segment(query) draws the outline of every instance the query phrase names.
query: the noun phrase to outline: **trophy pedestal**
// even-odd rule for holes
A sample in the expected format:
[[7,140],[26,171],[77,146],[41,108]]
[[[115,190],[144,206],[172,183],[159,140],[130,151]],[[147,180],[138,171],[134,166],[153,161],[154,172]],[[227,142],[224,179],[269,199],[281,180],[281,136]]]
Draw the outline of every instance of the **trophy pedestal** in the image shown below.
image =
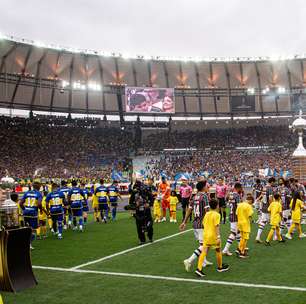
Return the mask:
[[292,166],[293,174],[294,178],[298,179],[300,183],[306,183],[306,158],[305,156],[299,157],[293,156],[292,159]]

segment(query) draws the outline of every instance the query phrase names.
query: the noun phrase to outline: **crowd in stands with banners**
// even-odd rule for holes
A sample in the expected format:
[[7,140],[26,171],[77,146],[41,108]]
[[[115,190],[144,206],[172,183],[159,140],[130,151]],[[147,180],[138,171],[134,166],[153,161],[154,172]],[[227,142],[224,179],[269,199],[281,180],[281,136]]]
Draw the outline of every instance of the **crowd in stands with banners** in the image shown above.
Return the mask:
[[[64,117],[37,116],[31,119],[2,116],[0,120],[0,129],[1,147],[0,172],[1,176],[8,175],[19,178],[52,177],[58,177],[67,178],[72,176],[77,177],[97,178],[109,176],[114,172],[132,173],[132,164],[129,155],[137,152],[133,133],[117,128],[106,127],[100,128],[100,119],[71,119]],[[296,137],[290,134],[287,126],[256,126],[256,127],[191,131],[180,132],[174,131],[151,135],[143,139],[142,148],[148,153],[161,155],[160,159],[149,160],[147,174],[159,179],[162,172],[170,179],[174,179],[175,175],[182,172],[187,173],[191,176],[221,174],[225,176],[229,175],[241,178],[243,173],[258,175],[260,170],[269,169],[269,175],[277,176],[290,171],[289,159],[292,149],[296,144]],[[164,149],[176,149],[178,148],[195,148],[194,151],[184,152],[170,151],[159,153]]]

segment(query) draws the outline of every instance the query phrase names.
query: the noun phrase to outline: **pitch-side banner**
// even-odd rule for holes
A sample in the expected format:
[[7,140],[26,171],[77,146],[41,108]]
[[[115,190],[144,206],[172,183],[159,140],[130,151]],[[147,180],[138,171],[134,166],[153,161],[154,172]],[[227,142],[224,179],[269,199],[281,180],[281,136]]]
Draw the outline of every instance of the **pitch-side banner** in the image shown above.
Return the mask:
[[255,112],[255,96],[253,95],[248,95],[246,96],[231,96],[230,101],[231,107],[231,111],[234,112]]
[[129,87],[125,87],[125,98],[126,112],[149,113],[175,113],[174,88],[159,88]]

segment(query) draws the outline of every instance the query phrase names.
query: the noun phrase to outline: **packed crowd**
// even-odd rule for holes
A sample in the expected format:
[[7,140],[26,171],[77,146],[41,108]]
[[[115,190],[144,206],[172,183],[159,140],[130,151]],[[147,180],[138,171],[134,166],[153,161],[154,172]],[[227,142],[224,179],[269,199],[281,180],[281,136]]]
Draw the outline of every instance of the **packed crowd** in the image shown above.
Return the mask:
[[143,147],[145,151],[156,151],[160,149],[191,148],[204,149],[208,148],[213,149],[229,149],[239,147],[273,146],[281,146],[290,147],[297,142],[297,138],[290,133],[288,126],[279,126],[275,127],[267,126],[253,126],[255,127],[239,128],[217,129],[211,130],[191,131],[179,132],[175,131],[170,133],[169,132],[165,132],[149,135],[143,142]]
[[[94,119],[74,119],[63,117],[36,116],[29,119],[4,117],[0,117],[0,138],[2,144],[0,148],[0,176],[9,175],[16,178],[51,177],[68,178],[72,176],[77,177],[99,178],[109,176],[114,171],[132,173],[132,163],[129,156],[137,152],[137,141],[134,134],[123,130],[99,125],[102,120]],[[179,132],[175,131],[151,135],[143,139],[142,145],[143,151],[149,154],[154,152],[162,156],[158,159],[153,158],[147,162],[147,170],[149,175],[159,179],[161,172],[171,179],[179,172],[186,172],[196,177],[201,172],[209,172],[210,175],[221,174],[225,176],[229,174],[235,177],[241,176],[243,172],[252,172],[258,176],[258,169],[269,167],[278,173],[282,170],[290,170],[289,158],[297,139],[290,134],[287,126],[270,127],[266,126],[257,126],[253,127]],[[159,152],[166,148],[190,148],[194,147],[198,150],[181,153],[173,152]],[[254,149],[239,149],[239,147],[253,147]]]
[[292,151],[287,148],[273,150],[273,154],[270,150],[248,150],[244,151],[234,150],[222,151],[218,150],[208,151],[193,151],[181,153],[175,152],[164,152],[160,158],[153,158],[148,160],[146,167],[150,176],[158,177],[161,171],[171,179],[174,179],[178,172],[183,172],[196,177],[202,173],[207,172],[211,175],[231,176],[235,179],[240,179],[243,172],[246,174],[252,173],[255,177],[259,175],[259,169],[267,168],[273,168],[277,176],[283,171],[290,171],[290,158]]
[[129,152],[133,150],[133,137],[131,134],[121,130],[110,128],[98,128],[96,120],[72,120],[70,121],[65,118],[34,118],[32,119],[1,117],[0,122],[0,138],[1,142],[0,153],[0,176],[9,175],[20,178],[39,176],[61,177],[63,178],[71,176],[87,176],[91,177],[109,175],[113,169],[120,171],[128,171],[130,168]]

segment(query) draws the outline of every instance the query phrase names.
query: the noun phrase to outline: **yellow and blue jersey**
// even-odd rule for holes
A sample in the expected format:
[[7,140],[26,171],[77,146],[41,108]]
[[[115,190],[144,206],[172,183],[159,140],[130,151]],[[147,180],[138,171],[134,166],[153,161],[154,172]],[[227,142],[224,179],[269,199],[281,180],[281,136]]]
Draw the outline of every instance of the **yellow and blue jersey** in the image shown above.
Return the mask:
[[49,208],[50,212],[52,215],[61,214],[63,213],[63,206],[65,205],[65,201],[66,201],[64,193],[59,190],[57,190],[48,194],[46,198],[46,203],[48,206],[48,210]]
[[86,198],[84,193],[83,190],[77,187],[71,188],[68,194],[68,199],[70,203],[71,209],[82,209],[84,199],[87,203],[87,198]]
[[97,187],[95,191],[95,194],[98,200],[98,203],[101,204],[107,204],[108,200],[108,188],[106,186],[102,185],[101,185]]
[[68,197],[69,191],[72,189],[68,187],[61,187],[59,191],[64,194],[65,198],[64,206],[65,205],[69,204],[68,203]]
[[85,212],[89,211],[88,203],[88,199],[90,192],[89,193],[88,189],[84,188],[86,189],[82,189],[84,194],[85,199],[82,200],[83,206],[83,211],[87,211]]
[[23,215],[26,216],[33,217],[37,217],[38,215],[38,207],[41,202],[42,198],[42,196],[40,192],[36,190],[31,190],[24,193],[24,194],[21,200],[23,204],[24,209],[23,210]]
[[117,186],[113,185],[112,185],[108,187],[108,195],[110,203],[116,203],[118,202],[119,190]]

